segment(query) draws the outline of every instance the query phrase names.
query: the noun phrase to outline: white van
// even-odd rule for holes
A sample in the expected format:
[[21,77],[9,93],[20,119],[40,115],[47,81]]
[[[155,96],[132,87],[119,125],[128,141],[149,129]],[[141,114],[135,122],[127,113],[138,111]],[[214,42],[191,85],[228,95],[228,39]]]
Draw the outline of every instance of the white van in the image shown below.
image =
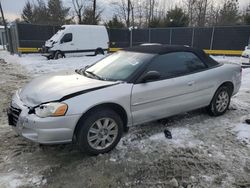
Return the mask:
[[46,41],[43,49],[44,55],[49,59],[56,59],[66,57],[66,54],[70,54],[81,53],[85,55],[92,55],[103,54],[108,50],[109,40],[108,33],[105,26],[91,25],[63,25],[59,31],[47,41]]

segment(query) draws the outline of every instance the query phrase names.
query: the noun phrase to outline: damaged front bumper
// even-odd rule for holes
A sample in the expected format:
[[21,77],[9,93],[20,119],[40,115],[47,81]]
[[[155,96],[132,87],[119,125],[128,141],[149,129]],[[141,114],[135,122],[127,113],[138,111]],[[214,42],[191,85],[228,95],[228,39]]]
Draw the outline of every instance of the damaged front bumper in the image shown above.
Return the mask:
[[17,92],[13,97],[10,108],[8,110],[8,115],[9,123],[18,134],[32,141],[44,144],[48,144],[67,143],[72,141],[75,126],[81,115],[74,115],[57,117],[53,117],[41,118],[33,114],[29,114],[29,109],[20,99]]
[[49,59],[53,59],[54,54],[52,53],[54,52],[50,51],[50,47],[44,46],[42,46],[41,50],[42,56],[43,56]]

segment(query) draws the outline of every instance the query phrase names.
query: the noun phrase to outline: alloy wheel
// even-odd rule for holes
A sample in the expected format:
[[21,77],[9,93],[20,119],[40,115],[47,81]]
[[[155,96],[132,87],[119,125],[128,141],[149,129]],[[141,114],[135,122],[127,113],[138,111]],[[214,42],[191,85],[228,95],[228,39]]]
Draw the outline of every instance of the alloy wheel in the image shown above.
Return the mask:
[[224,91],[222,91],[218,96],[216,102],[216,108],[218,112],[222,112],[227,108],[229,101],[229,97],[230,99],[228,92]]
[[118,134],[118,126],[116,122],[113,119],[109,118],[101,118],[103,119],[99,119],[93,123],[89,129],[87,137],[87,140],[90,146],[94,149],[98,150],[102,150],[107,148],[112,144],[114,143]]

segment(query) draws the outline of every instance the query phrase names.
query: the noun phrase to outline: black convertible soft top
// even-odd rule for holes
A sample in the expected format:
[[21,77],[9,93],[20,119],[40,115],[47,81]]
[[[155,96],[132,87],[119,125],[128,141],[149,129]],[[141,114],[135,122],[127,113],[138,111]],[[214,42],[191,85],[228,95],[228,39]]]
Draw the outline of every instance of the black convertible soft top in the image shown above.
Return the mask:
[[173,52],[178,52],[182,51],[191,52],[202,54],[204,55],[204,51],[199,49],[196,49],[191,47],[180,45],[143,45],[141,46],[137,46],[124,49],[125,51],[138,52],[145,53],[158,54],[160,55]]
[[124,49],[122,50],[132,52],[147,53],[159,55],[161,55],[173,52],[191,52],[195,54],[201,59],[210,67],[216,65],[220,64],[217,62],[208,55],[201,49],[193,48],[188,46],[178,45],[140,45],[142,46],[137,46]]

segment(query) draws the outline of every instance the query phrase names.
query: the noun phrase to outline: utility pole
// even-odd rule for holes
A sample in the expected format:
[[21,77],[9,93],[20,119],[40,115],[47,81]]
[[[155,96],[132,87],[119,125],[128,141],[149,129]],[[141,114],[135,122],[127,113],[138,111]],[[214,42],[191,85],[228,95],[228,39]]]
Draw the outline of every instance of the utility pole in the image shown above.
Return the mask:
[[130,1],[132,0],[128,0],[127,11],[127,26],[129,29],[130,25],[130,14],[131,6],[131,2]]
[[92,24],[95,24],[96,14],[96,0],[93,0],[93,19],[92,17],[93,21],[92,19]]
[[8,32],[8,30],[4,15],[1,3],[1,0],[0,2],[0,9],[3,22],[5,30],[5,34],[7,42],[6,40],[6,42],[9,43]]

